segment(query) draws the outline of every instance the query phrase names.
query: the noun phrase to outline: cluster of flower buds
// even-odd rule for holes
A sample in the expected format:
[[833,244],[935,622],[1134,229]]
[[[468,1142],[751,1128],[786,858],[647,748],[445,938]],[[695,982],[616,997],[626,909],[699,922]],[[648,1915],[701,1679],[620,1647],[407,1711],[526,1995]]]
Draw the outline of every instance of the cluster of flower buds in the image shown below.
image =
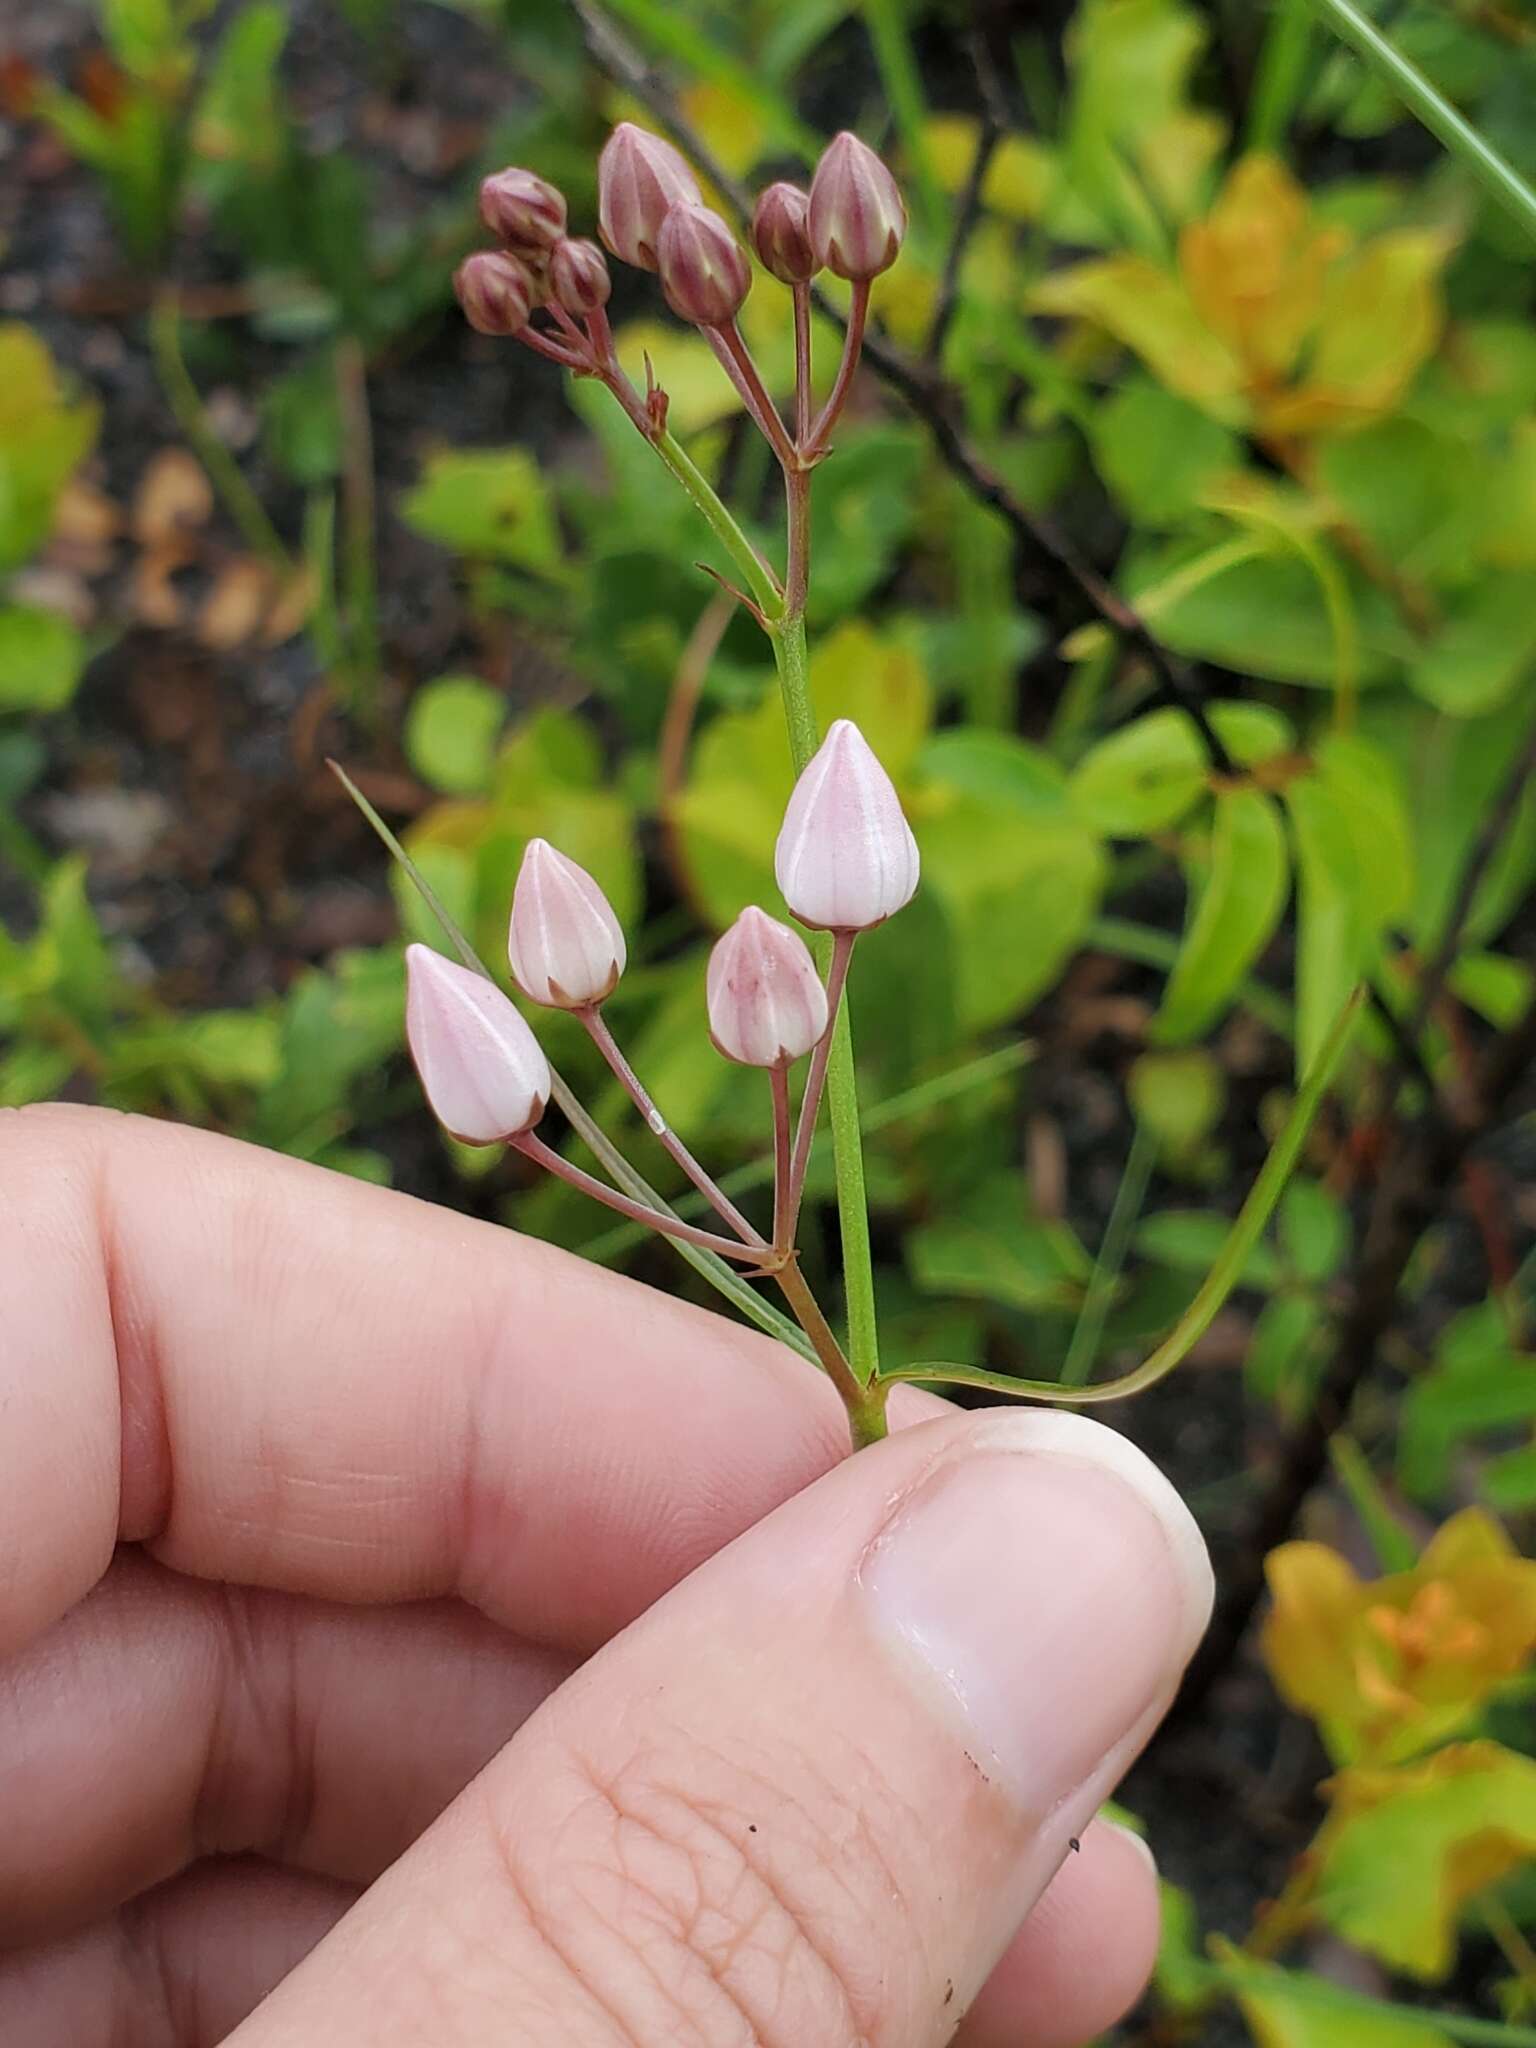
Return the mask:
[[[777,845],[776,875],[789,908],[802,923],[847,937],[885,921],[911,899],[919,879],[918,851],[890,779],[854,724],[842,719],[833,726],[792,792]],[[416,944],[408,948],[407,1036],[428,1100],[449,1133],[469,1144],[505,1143],[532,1129],[551,1095],[551,1075],[536,1038],[511,1000],[484,977]],[[709,1034],[724,1057],[749,1066],[779,1070],[822,1045],[832,1023],[828,995],[805,943],[789,928],[755,906],[745,910],[714,947],[706,979]],[[540,838],[528,845],[515,885],[507,953],[517,987],[533,1003],[591,1016],[611,995],[626,967],[624,931],[602,889],[587,871]]]
[[[455,277],[457,293],[470,324],[488,335],[515,336],[571,369],[604,378],[643,431],[654,432],[665,417],[664,399],[640,402],[618,365],[605,317],[612,280],[598,244],[568,235],[566,200],[556,188],[530,170],[513,167],[487,178],[481,188],[481,216],[500,246],[468,256]],[[753,281],[748,253],[722,216],[707,205],[693,168],[671,143],[627,121],[613,129],[598,164],[599,234],[608,252],[625,262],[657,275],[670,310],[710,336],[754,416],[786,462],[794,458],[734,326]],[[752,222],[752,244],[766,272],[802,295],[818,272],[827,268],[862,291],[897,259],[908,221],[899,188],[881,159],[855,136],[844,131],[822,153],[808,191],[786,182],[773,183],[759,198]],[[821,454],[835,405],[805,448],[805,455]],[[850,372],[863,322],[858,302],[846,371]],[[550,325],[534,326],[539,309],[548,312]]]
[[567,206],[562,192],[530,170],[514,166],[484,179],[480,189],[481,221],[501,245],[466,257],[455,276],[455,290],[468,320],[478,331],[495,336],[525,336],[534,310],[548,307],[559,325],[592,316],[606,305],[612,287],[605,258],[595,242],[567,235]]

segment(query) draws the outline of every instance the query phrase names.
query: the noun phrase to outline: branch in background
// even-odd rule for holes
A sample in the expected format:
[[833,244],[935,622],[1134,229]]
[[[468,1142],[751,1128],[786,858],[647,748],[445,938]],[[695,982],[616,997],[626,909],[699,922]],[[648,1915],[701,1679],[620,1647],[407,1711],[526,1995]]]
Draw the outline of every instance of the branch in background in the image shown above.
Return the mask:
[[960,194],[931,325],[923,350],[924,361],[937,370],[941,365],[944,346],[958,304],[960,277],[965,253],[982,211],[982,196],[988,171],[1007,127],[1007,109],[986,49],[974,29],[967,39],[983,105],[982,121],[966,182]]
[[[995,510],[1019,540],[1045,562],[1062,588],[1084,605],[1151,669],[1157,700],[1182,711],[1195,726],[1216,772],[1235,776],[1237,768],[1208,718],[1198,689],[1131,606],[1083,560],[1051,521],[1029,509],[976,454],[953,420],[951,395],[931,367],[918,363],[882,339],[869,334],[864,341],[863,358],[927,425],[944,462],[977,500]],[[571,0],[596,64],[649,109],[670,139],[701,168],[745,231],[753,202],[745,187],[728,172],[682,114],[670,89],[593,0]],[[819,312],[839,328],[846,329],[846,317],[818,288],[813,295]]]

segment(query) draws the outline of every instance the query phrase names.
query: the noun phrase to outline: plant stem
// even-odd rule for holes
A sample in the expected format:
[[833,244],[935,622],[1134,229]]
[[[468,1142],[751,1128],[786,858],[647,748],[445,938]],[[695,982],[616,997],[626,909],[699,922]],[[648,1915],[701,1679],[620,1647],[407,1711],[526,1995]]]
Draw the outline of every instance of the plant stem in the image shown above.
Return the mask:
[[829,1016],[828,1028],[814,1050],[796,1132],[792,1164],[789,1177],[789,1230],[792,1243],[798,1221],[813,1138],[828,1066],[834,1032],[845,989],[856,932],[838,932],[833,935],[833,948],[826,986]]
[[774,1207],[773,1244],[776,1250],[791,1251],[794,1243],[795,1210],[792,1193],[790,1160],[791,1146],[787,1063],[782,1061],[769,1070],[772,1100],[774,1143]]
[[865,1383],[858,1379],[798,1267],[793,1256],[774,1275],[821,1362],[845,1404],[855,1450],[880,1439],[887,1433],[885,1415],[888,1387],[876,1381]]
[[786,471],[796,466],[798,457],[773,400],[763,383],[755,361],[733,320],[726,325],[703,330],[733,385]]
[[636,1105],[647,1127],[693,1184],[743,1242],[760,1248],[767,1242],[717,1184],[669,1125],[618,1045],[598,1006],[587,1006],[577,1013],[593,1042]]
[[[842,1003],[833,1027],[827,1081],[841,1235],[850,1364],[860,1388],[869,1386],[878,1374],[878,1339],[855,1064],[848,1005]],[[809,761],[818,743],[818,730],[809,688],[808,661],[803,613],[788,613],[773,626],[770,635],[778,671],[794,766],[798,775]],[[814,948],[824,975],[830,973],[833,945],[830,935],[821,934]]]
[[853,283],[842,353],[833,386],[802,452],[810,460],[825,453],[825,443],[844,407],[863,348],[871,288],[868,279]]
[[796,366],[795,439],[798,447],[805,449],[810,437],[813,395],[812,388],[811,313],[810,287],[808,283],[798,283],[792,286]]
[[1532,237],[1536,239],[1536,193],[1519,172],[1470,125],[1421,71],[1386,38],[1352,0],[1312,0],[1329,25],[1487,191]]
[[610,1187],[567,1160],[530,1130],[507,1141],[509,1146],[577,1190],[617,1212],[658,1231],[712,1251],[723,1258],[760,1262],[767,1247],[745,1245],[664,1214]]
[[783,594],[770,569],[708,481],[670,432],[664,429],[658,434],[648,436],[661,459],[687,492],[717,538],[743,574],[749,591],[769,624],[780,622],[784,608]]

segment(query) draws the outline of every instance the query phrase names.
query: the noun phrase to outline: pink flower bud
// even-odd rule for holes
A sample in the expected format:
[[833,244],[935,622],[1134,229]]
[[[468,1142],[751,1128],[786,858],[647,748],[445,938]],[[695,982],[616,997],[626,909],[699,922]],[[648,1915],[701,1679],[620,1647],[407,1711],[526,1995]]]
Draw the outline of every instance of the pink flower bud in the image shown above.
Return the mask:
[[541,256],[549,251],[565,233],[567,215],[566,200],[558,189],[529,170],[512,166],[486,178],[481,184],[479,197],[480,213],[486,228],[511,250]]
[[627,121],[614,128],[600,156],[598,165],[599,229],[603,242],[612,254],[642,269],[657,270],[656,250],[663,222],[673,204],[701,202],[702,196],[695,174],[680,153],[662,138]]
[[893,175],[879,157],[852,133],[844,130],[827,146],[816,168],[809,196],[808,234],[817,262],[847,280],[867,281],[892,266],[908,230],[906,209]]
[[775,850],[775,873],[780,888],[793,913],[809,927],[858,932],[883,922],[911,900],[919,879],[919,851],[888,775],[852,721],[837,720],[799,778],[789,801]]
[[534,283],[524,265],[513,255],[499,251],[480,251],[463,260],[454,276],[455,291],[468,322],[481,333],[501,337],[516,336],[527,326],[535,296]]
[[809,196],[794,184],[781,181],[770,186],[760,195],[755,209],[752,228],[755,250],[766,271],[782,282],[790,284],[809,282],[820,266],[811,244],[808,226]]
[[713,948],[707,971],[707,1001],[711,1038],[724,1057],[749,1066],[772,1068],[803,1056],[817,1044],[828,1026],[827,997],[808,948],[793,931],[754,906],[745,909]]
[[552,1087],[546,1058],[530,1028],[507,996],[486,978],[418,943],[406,947],[408,989],[406,1019],[408,1043],[430,1105],[449,1133],[467,1144],[486,1145],[512,1138],[531,1128],[541,1117]]
[[751,274],[747,256],[724,219],[700,203],[674,205],[663,222],[657,244],[657,266],[667,304],[679,318],[701,327],[718,328],[732,321],[750,291]]
[[611,291],[611,280],[606,259],[598,244],[583,238],[566,238],[556,244],[549,258],[548,273],[550,294],[557,304],[574,317],[580,318],[599,310],[607,304]]
[[624,934],[605,894],[586,870],[538,837],[526,847],[515,888],[508,937],[509,960],[517,984],[530,999],[546,1007],[577,1009],[605,1001],[623,973],[627,958]]

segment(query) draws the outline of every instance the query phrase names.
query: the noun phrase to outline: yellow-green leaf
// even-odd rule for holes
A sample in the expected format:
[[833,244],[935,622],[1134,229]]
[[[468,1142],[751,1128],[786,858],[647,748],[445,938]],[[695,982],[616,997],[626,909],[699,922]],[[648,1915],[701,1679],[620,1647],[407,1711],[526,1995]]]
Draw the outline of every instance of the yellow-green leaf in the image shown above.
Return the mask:
[[1085,320],[1102,327],[1135,352],[1163,383],[1227,424],[1242,424],[1247,411],[1243,393],[1246,377],[1240,358],[1203,321],[1182,281],[1143,256],[1127,254],[1091,261],[1044,279],[1030,297],[1035,311]]
[[1193,913],[1152,1032],[1165,1045],[1200,1036],[1221,1012],[1273,934],[1286,902],[1289,879],[1289,859],[1281,820],[1273,801],[1255,790],[1223,788],[1217,792],[1208,865],[1195,893]]
[[1406,1974],[1430,1981],[1445,1976],[1454,1961],[1457,1917],[1467,1901],[1536,1857],[1536,1762],[1489,1741],[1453,1746],[1410,1768],[1347,1771],[1333,1782],[1333,1810],[1315,1848],[1321,1866],[1316,1897],[1320,1913],[1343,1938]]

